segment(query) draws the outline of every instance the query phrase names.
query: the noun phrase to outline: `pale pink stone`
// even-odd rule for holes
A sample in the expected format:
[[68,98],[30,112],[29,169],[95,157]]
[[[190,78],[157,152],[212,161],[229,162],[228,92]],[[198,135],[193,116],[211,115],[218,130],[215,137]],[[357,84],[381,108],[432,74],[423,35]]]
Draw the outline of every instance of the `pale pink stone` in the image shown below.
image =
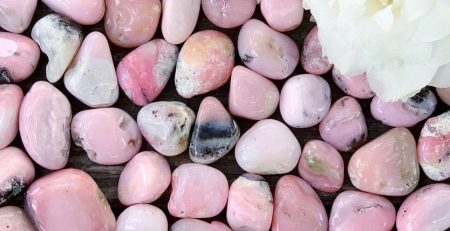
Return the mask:
[[219,221],[215,221],[211,222],[211,224],[213,227],[214,231],[232,231],[227,225]]
[[41,1],[54,11],[59,14],[70,18],[80,24],[85,25],[91,25],[95,24],[100,21],[103,17],[105,12],[105,4],[104,0],[63,0],[65,1],[59,0],[43,0]]
[[179,51],[177,47],[161,39],[155,39],[137,48],[122,59],[117,68],[117,74],[119,85],[128,97],[138,106],[144,106],[156,99],[163,90],[170,78],[172,73],[174,70]]
[[290,31],[296,28],[301,24],[303,17],[304,11],[302,5],[302,0],[262,0],[260,5],[262,14],[267,22],[269,26],[278,31],[283,32]]
[[5,206],[7,207],[0,208],[0,230],[5,231],[35,231],[35,229],[23,210],[21,208],[13,206]]
[[171,226],[170,231],[231,231],[231,229],[223,223],[216,221],[211,222],[211,224],[201,220],[188,218],[184,218],[177,221]]
[[168,231],[168,223],[167,218],[163,211],[157,207],[147,204],[138,204],[127,208],[120,214],[117,220],[117,225],[115,231],[142,231],[146,230],[157,231]]
[[231,81],[228,102],[230,111],[233,115],[253,120],[259,120],[266,119],[274,113],[278,106],[280,93],[275,84],[271,81],[243,66],[236,66],[233,70],[231,77]]
[[328,226],[328,220],[326,211],[322,202],[317,194],[311,186],[299,177],[291,175],[286,175],[279,179],[276,185],[274,205],[274,213],[272,225],[272,231],[304,230],[305,231],[313,230],[318,231],[326,231]]
[[325,192],[336,192],[342,187],[344,179],[344,163],[341,155],[337,150],[327,143],[319,140],[312,140],[305,144],[298,167],[299,172],[301,177],[316,189]]
[[177,92],[185,98],[189,98],[212,91],[224,85],[230,77],[234,64],[234,45],[228,36],[221,32],[210,30],[196,32],[185,42],[180,52],[177,63],[175,77],[175,83]]
[[219,27],[224,28],[233,28],[239,26],[243,24],[251,18],[255,11],[256,7],[256,0],[229,0],[225,1],[221,0],[202,0],[202,7],[205,14],[208,19],[214,24]]
[[419,182],[420,170],[417,158],[416,145],[414,138],[407,128],[394,128],[368,143],[356,151],[352,156],[349,162],[348,169],[348,174],[353,185],[360,190],[376,194],[390,196],[403,196],[412,192]]
[[70,125],[72,118],[71,106],[67,98],[56,88],[52,84],[42,81],[37,81],[31,88],[25,96],[21,105],[19,116],[19,128],[21,139],[25,148],[30,156],[36,163],[45,168],[52,170],[61,169],[67,164],[70,151],[70,146],[71,142],[70,135]]
[[329,231],[343,231],[354,230],[377,231],[390,231],[395,224],[396,214],[393,204],[385,198],[377,195],[356,191],[346,191],[339,194],[336,198],[333,204],[330,216],[329,227]]
[[438,95],[443,102],[450,106],[450,88],[437,88],[436,90]]
[[281,92],[280,101],[280,110],[283,120],[289,125],[296,128],[308,128],[317,125],[325,117],[329,110],[331,105],[331,93],[329,84],[322,78],[318,76],[307,74],[302,74],[290,78],[284,85]]
[[302,53],[301,58],[301,64],[304,70],[310,74],[321,75],[326,73],[331,70],[333,65],[329,63],[328,59],[325,57],[323,57],[322,51],[322,47],[318,38],[318,30],[317,26],[311,30],[307,36],[304,41]]
[[164,39],[173,44],[179,44],[185,42],[192,33],[197,23],[201,5],[201,0],[180,1],[178,0],[162,0],[162,7],[163,11],[162,13],[161,28]]
[[25,209],[30,218],[39,230],[54,231],[68,230],[99,231],[113,231],[116,224],[116,220],[107,200],[95,181],[86,173],[80,170],[74,169],[64,169],[49,174],[39,179],[32,184],[27,192],[25,202]]
[[87,153],[89,159],[96,163],[106,165],[115,165],[124,163],[130,160],[140,149],[142,142],[142,137],[137,124],[133,118],[129,114],[122,110],[117,108],[103,108],[99,109],[93,109],[79,112],[74,117],[71,126],[72,137],[74,142],[77,146],[82,147]]
[[348,95],[361,99],[368,99],[372,98],[375,94],[371,89],[368,82],[367,76],[365,73],[363,74],[358,75],[354,76],[349,76],[343,75],[335,68],[337,67],[333,67],[332,74],[333,79],[337,86]]
[[0,3],[0,27],[8,31],[15,33],[21,33],[25,31],[29,26],[33,17],[37,4],[37,0],[20,0],[22,1],[14,0],[2,0]]
[[216,169],[205,165],[199,164],[189,163],[181,165],[175,169],[172,175],[172,191],[168,205],[168,209],[171,215],[182,218],[207,218],[216,216],[224,209],[227,202],[228,190],[228,184],[227,179],[223,173]]
[[18,86],[13,84],[4,84],[0,86],[0,149],[2,149],[9,145],[14,139],[17,135],[19,127],[19,114],[20,106],[22,102],[23,98],[23,93],[22,89]]
[[161,4],[160,0],[146,0],[142,1],[128,0],[106,0],[105,26],[105,31],[111,42],[121,47],[135,47],[143,44],[151,39],[155,33],[158,26],[159,20],[161,13]]
[[33,73],[37,66],[40,56],[40,50],[38,44],[31,39],[23,35],[5,32],[0,32],[0,84],[5,83],[19,82],[26,79]]
[[336,101],[320,124],[319,129],[322,139],[336,148],[337,150],[345,152],[354,151],[365,143],[368,135],[368,131],[365,118],[361,107],[357,100],[348,96],[346,96]]
[[271,225],[273,212],[273,198],[268,183],[260,176],[246,173],[235,180],[231,185],[228,199],[227,212],[226,214],[228,223],[234,231],[246,231],[250,230],[255,231],[265,231],[269,230]]
[[277,80],[285,78],[292,74],[299,61],[299,49],[293,40],[285,34],[275,31],[261,21],[252,18],[243,25],[240,31],[238,39],[238,46],[239,56],[245,65],[254,71],[268,78]]
[[118,186],[118,197],[121,203],[128,206],[133,204],[146,203],[151,203],[157,200],[164,192],[170,184],[171,178],[171,172],[169,164],[165,158],[157,152],[145,151],[136,155],[124,168],[120,176]]

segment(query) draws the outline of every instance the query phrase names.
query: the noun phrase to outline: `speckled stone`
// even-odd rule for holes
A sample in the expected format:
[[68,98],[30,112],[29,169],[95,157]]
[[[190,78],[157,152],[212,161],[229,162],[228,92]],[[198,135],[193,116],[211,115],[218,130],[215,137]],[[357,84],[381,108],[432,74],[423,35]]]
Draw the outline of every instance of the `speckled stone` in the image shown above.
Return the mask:
[[250,19],[253,15],[255,11],[256,7],[256,0],[229,0],[225,1],[221,0],[202,0],[202,7],[205,14],[208,19],[214,24],[219,27],[224,28],[232,28],[237,27],[243,24]]
[[34,15],[38,0],[24,0],[20,1],[16,0],[2,0],[0,3],[0,27],[10,32],[17,33],[21,33],[25,31],[29,26]]
[[355,76],[350,76],[342,75],[336,67],[333,67],[332,72],[332,76],[334,81],[339,88],[346,94],[356,98],[363,99],[369,99],[375,96],[375,94],[370,87],[368,81],[366,73]]
[[105,4],[104,0],[67,0],[63,1],[59,0],[42,0],[42,2],[48,6],[52,10],[59,14],[70,18],[80,24],[85,25],[92,25],[97,23],[103,18],[105,11]]
[[450,106],[450,88],[437,88],[436,90],[438,95],[443,102]]
[[162,7],[163,11],[162,14],[161,29],[164,39],[173,44],[180,44],[186,41],[193,31],[197,23],[201,5],[201,0],[180,1],[178,0],[162,0]]
[[296,28],[301,24],[303,17],[304,11],[302,5],[302,0],[262,0],[260,5],[262,14],[270,27],[278,31],[283,32],[290,31]]
[[168,231],[168,223],[167,218],[163,211],[157,207],[152,205],[146,204],[139,204],[128,207],[124,210],[119,216],[117,220],[117,225],[115,231],[142,231],[146,230],[157,231]]
[[13,84],[2,84],[0,87],[0,150],[8,146],[14,140],[18,133],[19,125],[19,112],[20,108],[23,98],[23,93],[22,89],[18,86]]
[[322,47],[318,38],[318,28],[316,25],[309,33],[305,39],[304,43],[300,61],[302,66],[305,71],[311,74],[317,75],[321,75],[326,73],[330,71],[333,65],[329,63],[328,59],[322,55]]
[[35,231],[35,229],[23,210],[21,208],[13,206],[6,206],[2,208],[0,208],[0,230],[5,231]]

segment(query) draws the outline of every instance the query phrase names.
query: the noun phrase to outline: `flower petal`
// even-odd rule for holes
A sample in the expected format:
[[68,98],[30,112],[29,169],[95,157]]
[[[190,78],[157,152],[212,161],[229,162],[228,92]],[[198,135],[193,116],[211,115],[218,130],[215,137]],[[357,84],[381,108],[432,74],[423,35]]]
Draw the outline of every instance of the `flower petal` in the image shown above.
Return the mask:
[[432,86],[440,88],[446,88],[450,87],[450,63],[446,65],[441,67],[440,67],[429,85]]

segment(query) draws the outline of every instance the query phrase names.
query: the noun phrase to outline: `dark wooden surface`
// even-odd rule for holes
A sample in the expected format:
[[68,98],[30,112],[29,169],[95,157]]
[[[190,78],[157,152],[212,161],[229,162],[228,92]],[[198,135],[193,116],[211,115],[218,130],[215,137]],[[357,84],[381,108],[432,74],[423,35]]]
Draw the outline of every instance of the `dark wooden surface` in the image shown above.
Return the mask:
[[[114,212],[118,216],[125,207],[117,200],[117,189],[118,179],[123,166],[101,166],[90,161],[84,151],[72,143],[69,161],[67,168],[77,168],[85,171],[93,177],[107,197]],[[206,95],[198,96],[191,99],[185,99],[178,95],[172,78],[156,101],[171,100],[184,102],[196,112],[201,101]],[[236,163],[233,152],[211,165],[224,173],[227,177],[230,183],[244,172]],[[358,100],[361,104],[366,118],[369,131],[369,141],[391,128],[373,119],[370,113],[370,100]],[[240,28],[230,29],[222,29],[215,26],[201,13],[195,31],[212,29],[221,31],[227,34],[233,41],[236,46]],[[45,67],[48,61],[47,57],[42,53],[38,66],[34,74],[27,80],[18,84],[26,93],[34,83],[39,80],[45,80]],[[310,16],[308,11],[300,27],[287,33],[298,45],[300,49],[307,34],[314,25],[309,20]],[[318,126],[306,129],[297,129],[291,128],[303,147],[306,142],[313,139],[320,139]],[[62,79],[54,85],[65,94],[70,101],[74,116],[78,112],[89,108],[73,97],[65,88]],[[140,108],[134,105],[121,91],[120,98],[114,106],[126,111],[135,119]],[[30,28],[23,34],[30,36],[32,26],[36,21],[51,12],[40,0]],[[152,203],[164,210],[171,224],[175,219],[167,211],[167,204],[170,193],[170,187],[157,202]],[[110,43],[112,55],[116,66],[124,56],[132,50],[120,48]],[[168,158],[172,170],[181,164],[191,162],[187,152],[180,155]],[[229,89],[228,83],[219,89],[208,94],[217,97],[226,107]],[[333,102],[345,95],[332,81],[330,73],[323,76],[330,84],[332,91],[332,98]],[[338,193],[326,193],[318,192],[328,212],[334,199]],[[83,26],[85,37],[89,32],[96,31],[104,32],[103,20],[94,26]],[[256,122],[237,118],[236,119],[243,133]],[[273,191],[277,180],[282,176],[265,176]],[[417,139],[424,122],[409,129]],[[341,191],[354,189],[346,173],[343,189]],[[8,204],[22,206],[23,202],[23,193]],[[391,197],[390,199],[397,209],[405,197]],[[449,109],[440,101],[434,116]],[[420,186],[433,183],[421,172]],[[37,178],[50,172],[36,165]],[[346,167],[352,153],[342,153]],[[278,109],[271,118],[283,121]],[[144,141],[141,150],[153,150],[149,144]],[[23,149],[19,136],[12,144]],[[299,64],[293,75],[305,73]],[[263,20],[258,6],[254,17]],[[222,212],[216,219],[225,221],[225,212]],[[280,90],[285,81],[275,81]],[[242,65],[241,59],[236,55],[236,65]],[[163,38],[159,29],[154,38]],[[291,174],[298,175],[297,168]]]

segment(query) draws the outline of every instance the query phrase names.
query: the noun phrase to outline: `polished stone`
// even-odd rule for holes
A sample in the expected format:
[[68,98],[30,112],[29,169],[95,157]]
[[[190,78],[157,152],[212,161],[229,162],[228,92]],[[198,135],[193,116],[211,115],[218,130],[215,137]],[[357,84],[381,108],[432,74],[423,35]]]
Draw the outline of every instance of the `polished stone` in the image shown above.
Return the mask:
[[103,18],[105,11],[105,4],[104,0],[63,0],[65,1],[57,0],[42,0],[42,2],[48,6],[52,10],[59,14],[70,18],[80,24],[85,25],[92,25],[97,23]]
[[173,44],[180,44],[186,41],[193,31],[197,23],[198,18],[201,6],[201,0],[180,1],[178,0],[162,0],[162,5],[163,13],[162,11],[161,29],[164,39]]
[[34,227],[28,218],[25,213],[21,208],[14,206],[7,206],[0,208],[0,230],[5,231],[35,231]]
[[363,99],[369,99],[375,96],[375,94],[370,87],[368,81],[366,73],[360,75],[352,76],[343,75],[333,66],[332,75],[333,79],[337,86],[346,94],[356,98]]
[[437,93],[440,99],[445,103],[450,106],[450,88],[436,88]]
[[184,218],[177,221],[171,226],[170,231],[232,231],[229,227],[222,223],[217,221],[214,221],[210,224],[204,221],[197,219],[188,218]]
[[21,33],[25,31],[29,26],[33,17],[37,4],[38,0],[20,0],[22,1],[14,0],[2,0],[0,3],[0,26],[7,31],[15,33]]
[[146,204],[138,204],[129,207],[124,210],[118,217],[116,226],[115,231],[143,231],[147,230],[156,231],[168,231],[168,223],[167,218],[163,211],[157,207],[152,205]]
[[202,7],[205,14],[208,19],[214,24],[219,27],[224,28],[232,28],[237,27],[243,24],[250,19],[253,15],[255,11],[256,7],[256,0],[229,0],[225,1],[221,0],[202,0]]
[[333,65],[329,63],[328,59],[325,57],[323,57],[322,51],[322,47],[318,38],[318,27],[314,27],[307,36],[304,41],[303,48],[301,56],[301,64],[304,70],[309,73],[316,75],[320,75],[324,74],[328,72],[332,69]]
[[18,133],[19,127],[19,113],[21,104],[24,96],[22,89],[18,86],[13,84],[2,84],[0,87],[0,150],[8,146],[14,140]]
[[296,28],[301,24],[303,17],[304,11],[302,5],[302,0],[262,0],[260,5],[262,14],[265,19],[270,27],[278,31],[283,32],[294,30]]

